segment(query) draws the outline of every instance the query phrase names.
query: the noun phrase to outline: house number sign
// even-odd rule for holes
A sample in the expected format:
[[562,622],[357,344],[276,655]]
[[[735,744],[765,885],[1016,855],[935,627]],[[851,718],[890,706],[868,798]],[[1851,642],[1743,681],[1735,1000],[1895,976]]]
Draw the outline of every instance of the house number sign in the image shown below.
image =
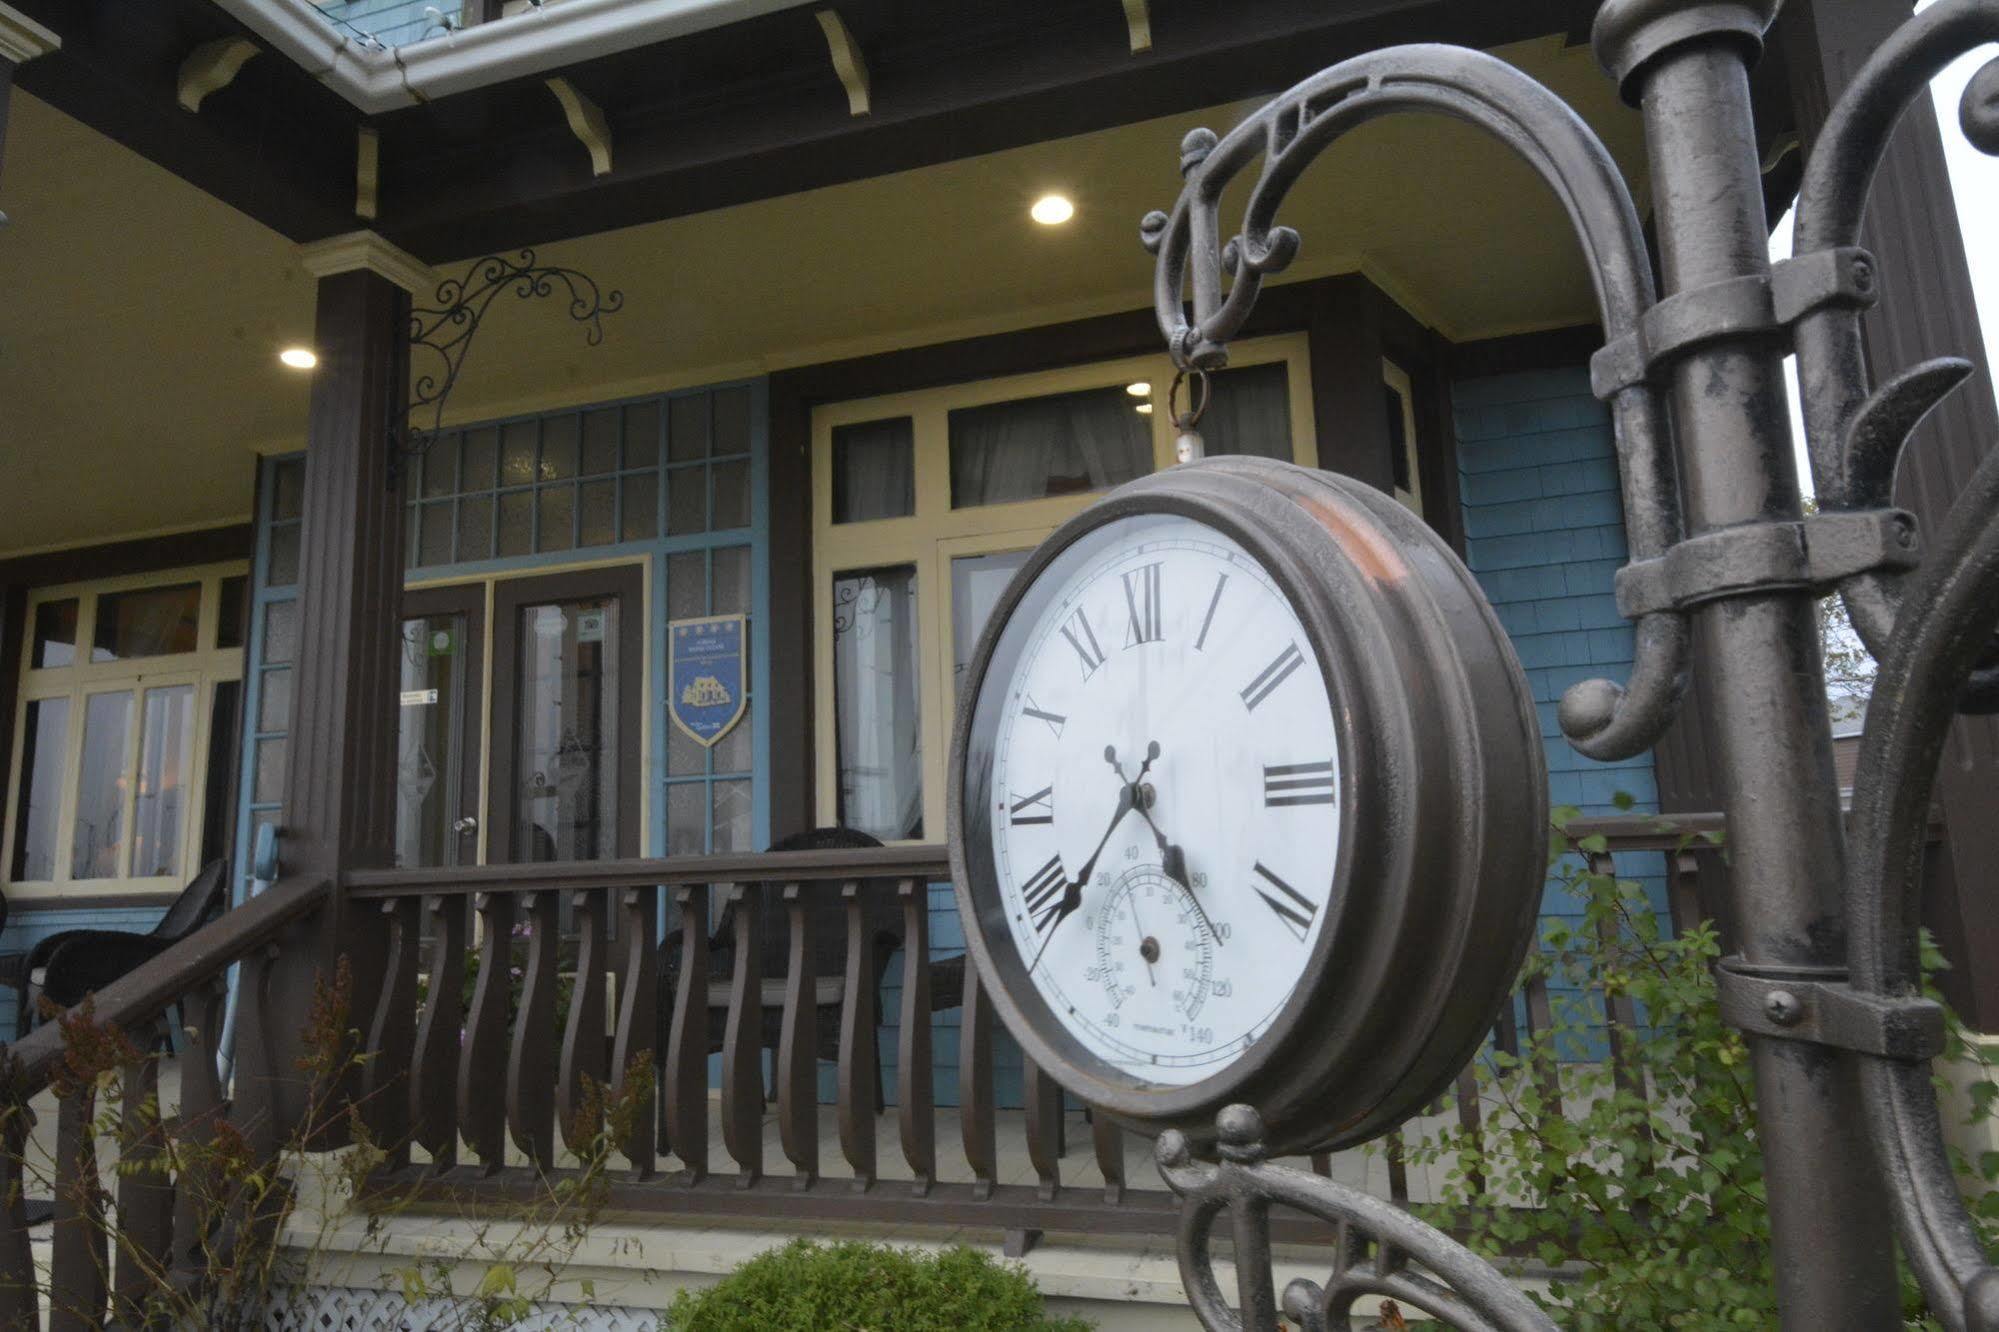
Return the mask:
[[1225,458],[1191,464],[1127,484],[1050,536],[1006,589],[973,655],[950,764],[951,856],[970,947],[1004,1021],[1029,1056],[1074,1094],[1139,1130],[1213,1139],[1219,1110],[1240,1103],[1258,1110],[1271,1154],[1333,1148],[1375,1137],[1441,1093],[1482,1040],[1531,940],[1546,866],[1546,786],[1541,736],[1527,685],[1506,637],[1469,573],[1421,520],[1362,483],[1261,458]]

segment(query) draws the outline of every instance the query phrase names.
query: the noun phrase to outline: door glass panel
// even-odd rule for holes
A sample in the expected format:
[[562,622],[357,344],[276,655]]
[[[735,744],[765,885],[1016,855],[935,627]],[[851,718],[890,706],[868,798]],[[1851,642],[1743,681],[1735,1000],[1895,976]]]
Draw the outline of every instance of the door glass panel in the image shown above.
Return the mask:
[[401,867],[439,867],[459,864],[462,839],[454,826],[460,816],[466,778],[464,706],[467,617],[463,612],[407,618],[402,623],[396,814],[396,866]]
[[139,878],[179,874],[185,805],[192,759],[194,687],[190,684],[145,690],[138,785],[135,801],[132,875]]
[[1289,411],[1288,369],[1283,361],[1222,370],[1211,373],[1211,401],[1199,424],[1208,456],[1247,455],[1291,461],[1294,453]]
[[948,413],[951,502],[957,508],[1081,493],[1115,486],[1151,471],[1152,450],[1150,418],[1135,412],[1133,400],[1121,384],[1102,388],[957,409]]
[[61,600],[44,602],[37,606],[34,618],[34,639],[31,660],[33,668],[52,668],[70,666],[75,662],[79,601],[73,597]]
[[922,838],[921,738],[917,688],[918,660],[914,566],[905,565],[837,576],[834,589],[834,667],[839,823],[886,840]]
[[204,779],[203,819],[198,862],[203,865],[227,854],[230,815],[231,763],[240,750],[239,714],[242,686],[241,681],[227,680],[214,684],[210,711],[208,747]]
[[1023,550],[954,558],[951,566],[954,657],[954,682],[960,682],[969,664],[979,637],[999,598],[1014,574],[1027,560],[1032,551]]
[[29,701],[25,706],[21,764],[22,782],[16,809],[16,839],[10,871],[11,881],[50,880],[55,874],[58,808],[62,786],[70,703],[68,697]]
[[123,837],[127,774],[126,765],[127,743],[132,722],[133,696],[128,690],[91,695],[86,701],[83,744],[77,794],[71,868],[71,878],[111,878],[119,874],[119,850]]
[[511,801],[513,855],[517,861],[588,860],[616,855],[618,841],[619,769],[619,605],[615,597],[597,597],[526,607],[520,610],[515,780]]
[[101,594],[97,600],[93,661],[102,662],[189,652],[196,649],[201,587],[200,583]]

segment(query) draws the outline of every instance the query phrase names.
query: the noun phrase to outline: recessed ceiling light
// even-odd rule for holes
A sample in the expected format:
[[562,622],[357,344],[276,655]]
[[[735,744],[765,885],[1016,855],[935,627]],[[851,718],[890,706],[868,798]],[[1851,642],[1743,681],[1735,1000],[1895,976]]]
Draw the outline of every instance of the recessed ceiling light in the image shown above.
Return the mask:
[[316,353],[304,347],[287,347],[280,352],[279,359],[287,367],[303,370],[312,369],[317,363]]
[[1145,402],[1137,405],[1135,409],[1139,414],[1151,414],[1153,411],[1153,405],[1149,402]]
[[1138,381],[1126,385],[1126,392],[1134,397],[1147,398],[1151,395],[1152,388],[1149,382]]
[[1034,221],[1043,225],[1052,226],[1066,223],[1074,216],[1074,204],[1065,196],[1058,194],[1048,194],[1035,201],[1030,210],[1030,215]]

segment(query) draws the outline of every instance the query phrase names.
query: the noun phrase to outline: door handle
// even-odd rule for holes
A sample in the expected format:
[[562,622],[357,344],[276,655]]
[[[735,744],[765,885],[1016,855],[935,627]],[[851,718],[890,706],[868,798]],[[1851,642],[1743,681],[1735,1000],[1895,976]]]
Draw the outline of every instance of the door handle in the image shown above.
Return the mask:
[[462,835],[476,832],[479,825],[476,816],[463,816],[454,821],[452,828],[454,832]]

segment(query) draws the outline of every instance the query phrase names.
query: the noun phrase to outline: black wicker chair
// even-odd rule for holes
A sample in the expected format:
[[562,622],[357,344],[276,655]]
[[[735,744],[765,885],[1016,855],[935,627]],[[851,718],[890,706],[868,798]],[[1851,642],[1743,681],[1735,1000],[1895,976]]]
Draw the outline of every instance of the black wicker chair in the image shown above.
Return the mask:
[[40,1004],[30,1002],[37,994],[60,1008],[69,1008],[195,932],[213,916],[226,899],[228,880],[226,861],[217,859],[204,866],[178,897],[152,931],[143,933],[95,929],[66,930],[39,941],[24,961],[17,976],[17,1038],[27,1032]]
[[[837,893],[819,890],[811,895],[813,953],[810,967],[817,1001],[816,1054],[821,1060],[838,1061],[847,940],[846,908]],[[765,899],[761,909],[762,1007],[759,1044],[774,1053],[779,1045],[789,949],[788,924],[781,904]],[[720,1052],[726,1025],[735,936],[734,906],[725,909],[710,940],[708,992],[710,1053]],[[863,895],[863,918],[875,944],[873,985],[878,994],[892,955],[902,946],[902,909],[886,886],[877,885]],[[884,843],[867,833],[844,827],[826,827],[788,836],[769,847],[772,852],[876,848]],[[670,930],[659,952],[659,1039],[663,1049],[671,1024],[683,944],[682,929]],[[935,1012],[962,1004],[963,958],[931,962],[932,1007]],[[874,1074],[877,1114],[885,1104],[879,1048]]]

